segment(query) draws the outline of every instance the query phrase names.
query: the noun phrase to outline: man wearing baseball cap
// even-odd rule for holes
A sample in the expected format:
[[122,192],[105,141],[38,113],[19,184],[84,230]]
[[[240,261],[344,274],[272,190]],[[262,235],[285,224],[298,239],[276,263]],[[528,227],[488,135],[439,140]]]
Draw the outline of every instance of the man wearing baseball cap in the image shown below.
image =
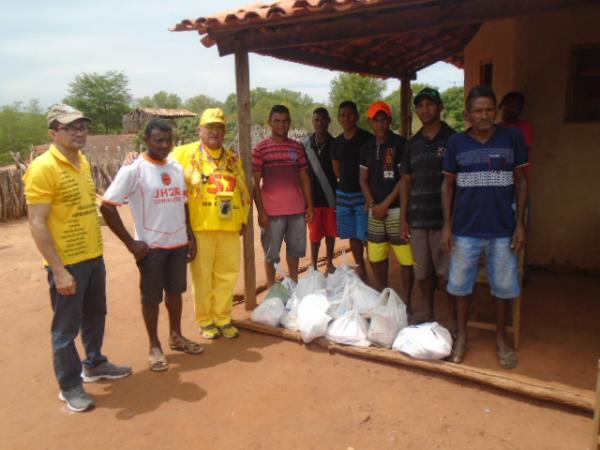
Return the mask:
[[434,292],[436,284],[436,275],[444,286],[448,277],[449,253],[442,249],[441,240],[441,230],[443,226],[443,215],[441,197],[441,188],[443,180],[442,167],[448,138],[456,132],[441,119],[443,104],[439,91],[426,87],[417,93],[414,99],[415,112],[422,124],[422,128],[409,139],[404,154],[400,197],[401,201],[401,218],[403,238],[410,241],[415,261],[414,270],[424,305],[424,310],[417,312],[413,311],[413,321],[420,322],[434,320]]
[[369,107],[368,116],[373,131],[374,137],[365,143],[361,151],[360,172],[360,184],[369,210],[368,229],[368,254],[375,277],[376,288],[381,290],[388,286],[387,274],[389,249],[392,248],[401,266],[401,296],[404,302],[410,304],[413,279],[413,259],[410,247],[403,239],[400,230],[400,206],[399,197],[401,168],[405,139],[390,130],[392,110],[390,105],[378,100]]
[[240,332],[231,322],[234,289],[239,275],[241,255],[239,236],[244,232],[251,203],[242,162],[235,151],[224,147],[226,124],[224,112],[219,108],[208,108],[202,114],[198,129],[200,140],[174,148],[170,155],[171,159],[177,160],[183,167],[188,194],[188,204],[191,226],[197,244],[197,254],[190,264],[195,303],[196,320],[203,338],[213,339],[222,335],[226,338],[236,338]]
[[[44,264],[48,274],[51,301],[54,314],[51,327],[54,367],[60,390],[59,397],[72,411],[79,412],[92,408],[96,401],[82,388],[82,382],[121,378],[131,374],[131,368],[110,363],[101,352],[104,334],[106,309],[105,276],[102,239],[96,207],[96,192],[89,163],[81,151],[86,142],[88,127],[91,120],[69,105],[60,104],[52,107],[47,116],[50,137],[53,141],[48,150],[32,162],[23,177],[31,232],[35,242],[44,259]],[[83,366],[74,343],[80,329],[86,356]]]

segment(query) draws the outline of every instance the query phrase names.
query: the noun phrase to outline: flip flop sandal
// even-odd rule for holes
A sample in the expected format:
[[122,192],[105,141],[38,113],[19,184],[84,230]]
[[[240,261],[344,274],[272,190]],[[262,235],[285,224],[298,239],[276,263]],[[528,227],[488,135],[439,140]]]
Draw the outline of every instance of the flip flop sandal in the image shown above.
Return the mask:
[[163,353],[157,354],[159,353],[154,353],[148,356],[148,361],[149,367],[151,371],[156,372],[161,372],[165,371],[169,369],[169,365],[168,361],[166,357]]
[[516,354],[513,350],[509,350],[503,353],[499,351],[497,353],[499,360],[499,365],[504,369],[512,369],[518,365],[518,359]]
[[204,348],[199,344],[188,339],[184,337],[180,337],[175,340],[170,341],[169,345],[171,350],[176,351],[184,352],[184,353],[193,355],[197,355],[203,352]]

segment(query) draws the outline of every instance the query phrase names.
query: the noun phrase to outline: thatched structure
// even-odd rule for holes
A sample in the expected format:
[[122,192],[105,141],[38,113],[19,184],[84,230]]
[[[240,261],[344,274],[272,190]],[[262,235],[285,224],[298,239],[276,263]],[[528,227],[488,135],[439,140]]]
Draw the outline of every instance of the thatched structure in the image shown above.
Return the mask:
[[134,110],[123,117],[123,133],[130,134],[134,134],[141,130],[148,121],[153,118],[163,118],[175,122],[175,120],[183,118],[195,117],[198,115],[191,111],[184,109],[147,108],[139,107]]

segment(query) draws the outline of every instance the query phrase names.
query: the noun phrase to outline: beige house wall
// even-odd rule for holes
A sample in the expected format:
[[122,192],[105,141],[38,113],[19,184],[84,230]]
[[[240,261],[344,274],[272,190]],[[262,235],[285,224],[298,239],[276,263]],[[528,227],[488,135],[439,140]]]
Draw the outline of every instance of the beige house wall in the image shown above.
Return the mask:
[[493,61],[493,86],[499,99],[510,90],[518,90],[524,93],[527,101],[523,117],[533,122],[535,129],[535,143],[531,158],[533,168],[531,188],[532,212],[528,254],[530,264],[600,270],[600,122],[584,123],[565,123],[564,119],[570,48],[584,44],[600,44],[600,27],[592,24],[600,24],[600,6],[576,8],[486,23],[465,50],[465,90],[479,83],[480,64]]

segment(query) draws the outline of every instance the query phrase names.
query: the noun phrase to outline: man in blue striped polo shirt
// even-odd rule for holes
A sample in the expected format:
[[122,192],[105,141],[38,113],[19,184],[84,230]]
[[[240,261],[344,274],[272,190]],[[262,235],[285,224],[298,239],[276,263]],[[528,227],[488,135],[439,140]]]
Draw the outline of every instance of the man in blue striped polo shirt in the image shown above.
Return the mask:
[[482,252],[486,254],[488,276],[492,294],[497,302],[496,335],[497,352],[501,368],[510,369],[518,364],[516,353],[507,342],[506,331],[510,301],[516,299],[520,294],[518,266],[518,253],[525,245],[525,230],[524,219],[528,193],[524,170],[528,163],[528,155],[522,134],[519,130],[495,126],[495,119],[497,111],[495,93],[489,86],[476,86],[467,95],[465,117],[472,127],[462,133],[456,134],[449,138],[443,169],[445,177],[442,188],[442,200],[444,212],[444,225],[442,235],[442,245],[451,252],[449,273],[448,292],[457,297],[458,332],[451,359],[458,364],[463,360],[467,347],[468,297],[472,294],[477,275]]

